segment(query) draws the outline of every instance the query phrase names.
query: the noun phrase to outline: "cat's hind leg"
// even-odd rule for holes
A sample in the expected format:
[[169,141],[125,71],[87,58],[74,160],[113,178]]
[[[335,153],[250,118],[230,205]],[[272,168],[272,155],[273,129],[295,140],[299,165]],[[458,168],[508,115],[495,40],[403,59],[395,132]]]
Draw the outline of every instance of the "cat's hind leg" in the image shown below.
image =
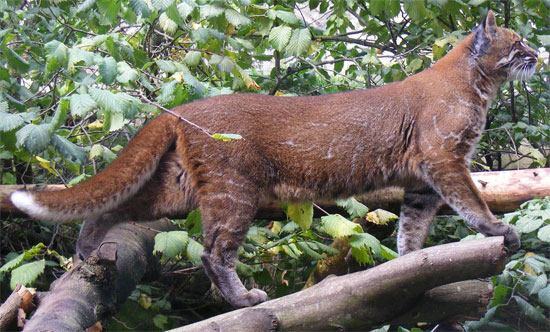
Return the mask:
[[399,223],[399,227],[397,239],[397,246],[399,255],[401,256],[416,250],[422,249],[429,230],[430,226],[437,211],[440,206],[442,201],[439,195],[429,187],[415,189],[405,189],[404,199],[401,208]]
[[204,249],[201,259],[207,275],[217,287],[228,302],[235,307],[249,307],[267,300],[267,295],[264,291],[257,289],[247,290],[242,283],[235,270],[239,248],[247,233],[251,221],[256,213],[258,201],[256,193],[252,192],[249,186],[244,184],[241,189],[235,185],[242,183],[232,176],[230,185],[235,188],[227,188],[228,183],[224,185],[216,185],[211,182],[199,190],[200,207],[203,221]]

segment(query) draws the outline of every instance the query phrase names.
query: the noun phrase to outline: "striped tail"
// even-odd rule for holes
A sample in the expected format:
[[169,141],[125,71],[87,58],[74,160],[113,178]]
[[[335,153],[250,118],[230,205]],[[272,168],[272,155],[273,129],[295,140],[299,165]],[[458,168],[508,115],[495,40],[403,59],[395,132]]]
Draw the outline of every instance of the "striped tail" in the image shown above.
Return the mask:
[[19,209],[35,219],[60,223],[66,223],[99,215],[109,211],[118,206],[131,197],[149,180],[157,168],[160,160],[175,140],[178,121],[172,114],[162,114],[145,126],[129,143],[117,159],[101,172],[86,181],[68,189],[56,191],[33,191],[21,190],[13,192],[10,197],[13,204]]

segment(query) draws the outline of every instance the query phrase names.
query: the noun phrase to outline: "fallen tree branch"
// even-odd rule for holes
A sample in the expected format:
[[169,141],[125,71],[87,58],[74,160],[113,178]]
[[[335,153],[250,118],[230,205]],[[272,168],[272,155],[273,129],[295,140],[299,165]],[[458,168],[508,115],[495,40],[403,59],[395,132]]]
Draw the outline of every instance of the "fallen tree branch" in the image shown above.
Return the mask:
[[157,233],[153,230],[166,231],[172,227],[172,223],[167,219],[162,219],[157,221],[142,223],[138,225],[130,223],[121,223],[114,226],[109,230],[97,248],[83,261],[77,263],[61,277],[51,284],[49,292],[40,295],[40,300],[37,309],[30,320],[25,323],[24,331],[83,331],[101,320],[113,315],[120,304],[129,296],[148,268],[155,265],[156,259],[153,254],[154,237]]
[[175,332],[218,331],[303,331],[374,328],[389,322],[411,310],[422,296],[426,296],[426,291],[439,286],[463,280],[486,277],[500,273],[504,267],[506,256],[502,236],[454,243],[423,249],[395,259],[371,269],[339,277],[331,277],[305,290],[252,307],[234,311],[171,331]]
[[20,316],[25,317],[25,313],[34,307],[32,300],[34,298],[35,290],[31,288],[27,288],[19,284],[12,293],[0,307],[0,331],[7,331],[12,329],[16,326],[15,322],[19,320]]
[[[472,173],[472,178],[493,213],[504,213],[514,211],[525,201],[538,197],[550,196],[550,168],[543,169],[530,169],[509,171],[487,172],[478,172]],[[368,193],[357,198],[371,208],[380,208],[398,213],[403,197],[403,189],[392,187]],[[9,200],[9,193],[19,189],[23,189],[24,185],[0,185],[0,211],[1,215],[23,216],[24,214],[16,209]],[[272,201],[263,203],[257,215],[257,218],[279,220],[287,218],[281,209],[279,202]],[[317,202],[325,210],[332,212],[340,211],[334,202]],[[64,185],[46,185],[42,189],[49,190],[63,189]],[[451,209],[443,206],[441,212],[445,214],[453,213]],[[32,189],[38,186],[28,184],[27,188]],[[176,216],[182,218],[186,216]]]

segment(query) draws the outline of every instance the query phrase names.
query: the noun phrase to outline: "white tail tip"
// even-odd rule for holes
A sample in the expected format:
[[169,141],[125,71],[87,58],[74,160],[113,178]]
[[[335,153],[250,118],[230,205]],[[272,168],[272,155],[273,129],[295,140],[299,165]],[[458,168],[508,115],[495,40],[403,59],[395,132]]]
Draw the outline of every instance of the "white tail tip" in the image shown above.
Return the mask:
[[36,203],[34,199],[32,194],[27,191],[19,190],[12,193],[10,197],[11,202],[20,210],[33,217],[34,218],[44,220],[48,220],[51,215],[48,210],[48,209],[43,207]]

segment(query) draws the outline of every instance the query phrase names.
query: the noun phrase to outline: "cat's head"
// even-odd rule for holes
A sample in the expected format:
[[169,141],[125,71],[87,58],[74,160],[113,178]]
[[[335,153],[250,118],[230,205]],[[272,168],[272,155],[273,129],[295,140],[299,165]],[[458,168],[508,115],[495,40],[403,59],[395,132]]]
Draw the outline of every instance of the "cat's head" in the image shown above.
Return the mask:
[[515,32],[509,29],[497,26],[495,15],[490,10],[481,25],[474,29],[474,37],[471,50],[472,54],[477,61],[490,74],[510,81],[515,80],[528,80],[535,72],[537,64],[537,52],[533,49],[526,45],[521,36]]

